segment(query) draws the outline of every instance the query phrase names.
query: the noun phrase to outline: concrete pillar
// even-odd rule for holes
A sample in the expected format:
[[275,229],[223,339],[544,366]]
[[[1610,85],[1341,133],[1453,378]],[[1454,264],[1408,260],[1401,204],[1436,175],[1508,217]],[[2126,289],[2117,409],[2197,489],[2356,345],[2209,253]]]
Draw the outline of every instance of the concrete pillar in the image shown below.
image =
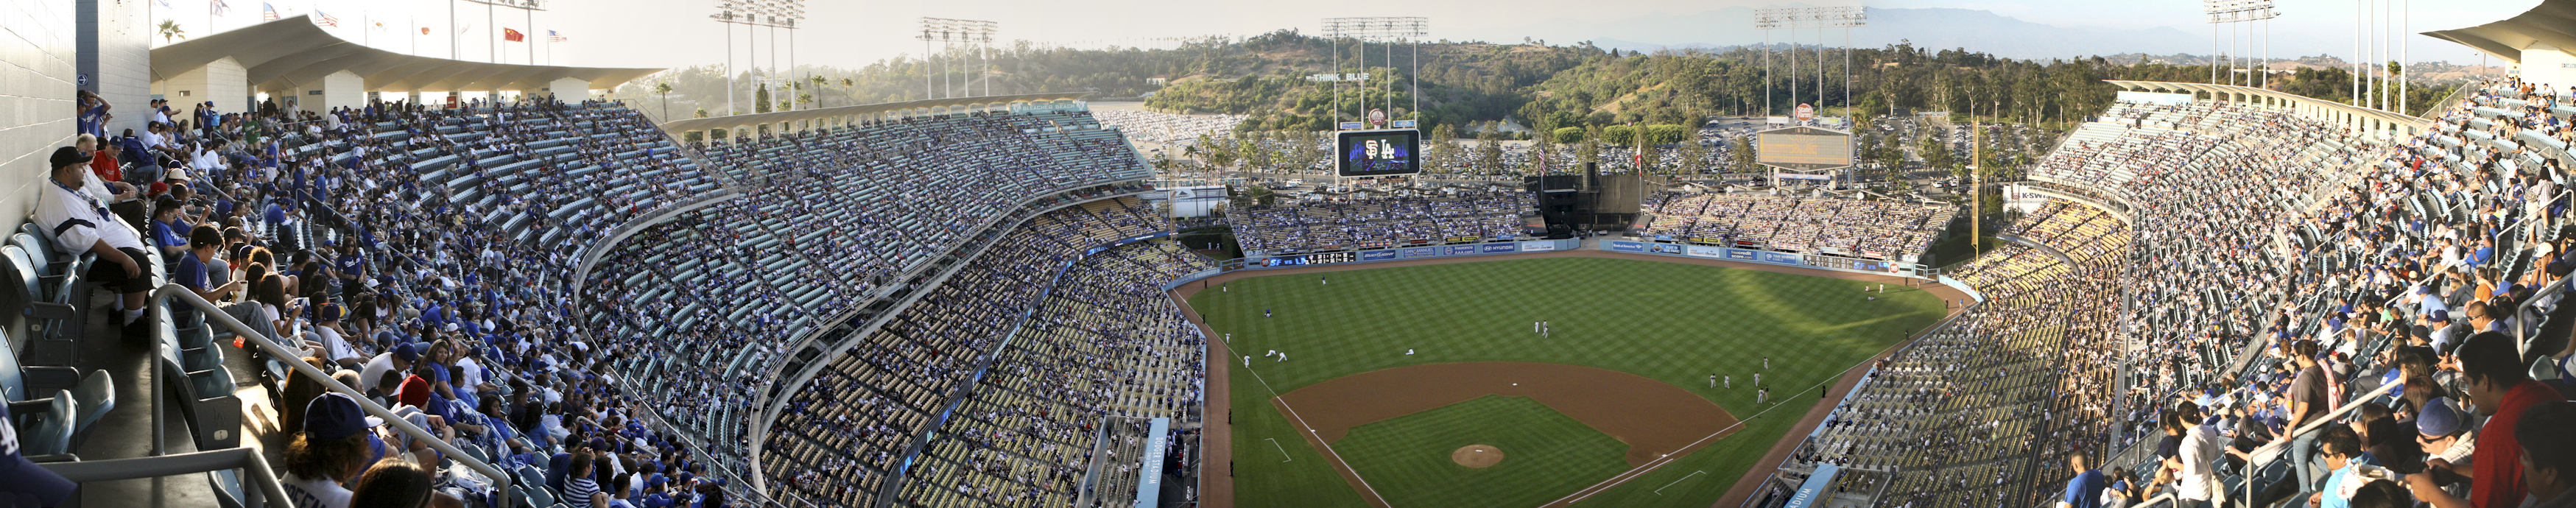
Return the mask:
[[[256,102],[249,83],[245,67],[232,57],[225,57],[167,79],[155,85],[161,95],[172,103],[174,109],[183,114],[190,110],[186,105],[214,101],[220,111],[244,111]],[[131,110],[148,117],[148,113],[143,113],[138,105]],[[119,111],[127,111],[127,106],[119,105]]]
[[[74,31],[77,39],[75,84],[78,89],[97,93],[112,106],[114,117],[104,125],[104,131],[112,136],[130,128],[140,130],[150,115],[140,113],[146,109],[153,94],[149,46],[154,35],[144,2],[100,0],[78,0],[75,7],[78,28]],[[239,102],[216,101],[222,112],[241,112],[244,104]],[[13,55],[12,61],[35,55]]]
[[312,96],[308,94],[306,107],[327,111],[334,108],[364,108],[366,101],[366,90],[364,79],[350,71],[342,70],[323,77],[320,88],[322,95]]

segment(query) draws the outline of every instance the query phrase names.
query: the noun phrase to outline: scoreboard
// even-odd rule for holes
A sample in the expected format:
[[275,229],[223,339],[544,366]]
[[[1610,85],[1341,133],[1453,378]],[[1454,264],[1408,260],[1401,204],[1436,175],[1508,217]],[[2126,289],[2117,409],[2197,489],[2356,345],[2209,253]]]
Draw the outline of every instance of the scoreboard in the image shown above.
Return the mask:
[[1815,127],[1797,126],[1758,132],[1758,163],[1784,169],[1810,171],[1848,167],[1854,164],[1854,142],[1850,133]]
[[1344,177],[1370,177],[1420,173],[1420,132],[1414,129],[1345,131],[1337,133],[1338,175]]
[[1322,265],[1352,262],[1358,260],[1358,252],[1334,252],[1297,256],[1273,257],[1264,260],[1264,266],[1291,266]]

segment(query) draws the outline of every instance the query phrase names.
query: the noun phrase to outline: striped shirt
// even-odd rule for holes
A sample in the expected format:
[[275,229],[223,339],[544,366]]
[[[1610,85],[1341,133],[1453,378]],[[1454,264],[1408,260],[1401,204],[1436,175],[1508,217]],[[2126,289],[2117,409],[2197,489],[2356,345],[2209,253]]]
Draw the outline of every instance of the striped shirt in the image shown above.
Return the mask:
[[564,494],[565,498],[559,501],[576,508],[592,508],[593,495],[601,491],[598,485],[591,477],[581,477],[567,480]]

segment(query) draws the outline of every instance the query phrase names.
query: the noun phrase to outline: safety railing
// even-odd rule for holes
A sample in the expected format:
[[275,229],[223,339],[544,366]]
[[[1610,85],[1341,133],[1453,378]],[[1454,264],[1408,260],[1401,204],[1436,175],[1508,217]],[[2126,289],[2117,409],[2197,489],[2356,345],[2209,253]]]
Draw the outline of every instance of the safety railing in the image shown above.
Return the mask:
[[[2388,383],[2343,403],[2340,407],[2321,416],[2246,454],[2248,458],[2244,467],[2243,499],[2252,501],[2257,484],[2254,473],[2283,458],[2293,459],[2293,467],[2299,467],[2296,453],[2305,453],[2305,450],[2287,450],[2290,444],[2329,425],[2362,407],[2366,401],[2386,395],[2391,391],[2404,386],[2404,383]],[[2296,470],[2291,472],[2293,479],[2297,474]]]
[[[243,491],[242,506],[268,506],[276,508],[295,508],[291,498],[285,494],[274,470],[256,448],[236,448],[179,454],[116,459],[84,461],[38,463],[41,467],[72,482],[80,483],[162,477],[234,469],[246,471],[241,477],[248,486]],[[160,422],[162,412],[156,411],[155,422]]]
[[[339,382],[329,374],[305,362],[288,360],[279,362],[327,390],[349,396],[368,414],[382,419],[386,425],[405,435],[430,446],[445,458],[467,467],[492,482],[496,492],[509,492],[513,478],[501,469],[475,458],[440,438],[437,434],[412,424],[401,416],[369,399],[366,394]],[[155,319],[166,321],[170,319],[168,304],[174,300],[199,310],[208,325],[221,325],[273,357],[283,359],[303,358],[303,352],[283,347],[196,294],[191,288],[177,284],[167,284],[153,291],[149,308]],[[169,399],[165,382],[151,382],[151,392],[155,407],[150,452],[153,457],[163,456],[167,450],[165,442],[167,413],[158,407]],[[158,350],[171,344],[156,343],[156,357],[172,353]],[[273,479],[264,489],[274,489]]]

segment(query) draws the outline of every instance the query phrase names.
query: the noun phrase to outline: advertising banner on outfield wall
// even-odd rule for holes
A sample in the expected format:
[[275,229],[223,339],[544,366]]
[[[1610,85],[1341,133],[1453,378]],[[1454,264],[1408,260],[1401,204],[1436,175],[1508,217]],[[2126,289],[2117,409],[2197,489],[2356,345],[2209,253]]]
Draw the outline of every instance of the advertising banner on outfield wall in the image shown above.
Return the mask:
[[1518,243],[1518,249],[1522,252],[1533,252],[1552,251],[1555,247],[1555,242],[1551,241],[1527,241]]
[[1417,247],[1401,249],[1400,257],[1405,258],[1422,258],[1438,256],[1439,247]]
[[1512,244],[1483,244],[1481,250],[1484,253],[1508,253],[1516,251],[1516,245]]
[[1684,254],[1683,246],[1672,244],[1667,244],[1657,243],[1655,244],[1649,244],[1647,248],[1649,252],[1664,254]]
[[1764,251],[1759,253],[1762,262],[1779,264],[1794,265],[1804,265],[1800,256],[1796,254]]
[[1445,246],[1442,255],[1446,256],[1471,255],[1477,253],[1477,246],[1471,245],[1458,245],[1454,246]]
[[1611,241],[1609,244],[1611,250],[1622,252],[1646,252],[1647,244],[1643,242],[1625,241]]
[[1713,258],[1722,258],[1726,249],[1717,247],[1692,245],[1685,248],[1685,254],[1692,257]]
[[1728,249],[1725,254],[1728,259],[1747,261],[1759,261],[1756,251],[1733,249]]
[[1363,252],[1360,258],[1361,261],[1380,261],[1397,259],[1398,255],[1398,251],[1392,250],[1382,250],[1378,251]]

